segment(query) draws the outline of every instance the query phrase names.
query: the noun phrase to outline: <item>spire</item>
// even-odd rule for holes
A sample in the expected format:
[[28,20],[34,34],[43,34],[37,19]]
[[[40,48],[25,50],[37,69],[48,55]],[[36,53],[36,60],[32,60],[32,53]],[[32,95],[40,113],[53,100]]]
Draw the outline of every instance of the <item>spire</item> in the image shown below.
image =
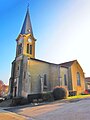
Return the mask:
[[30,19],[29,9],[29,5],[28,3],[26,15],[24,21],[21,31],[20,35],[21,34],[28,34],[28,33],[32,35],[33,37],[33,33]]

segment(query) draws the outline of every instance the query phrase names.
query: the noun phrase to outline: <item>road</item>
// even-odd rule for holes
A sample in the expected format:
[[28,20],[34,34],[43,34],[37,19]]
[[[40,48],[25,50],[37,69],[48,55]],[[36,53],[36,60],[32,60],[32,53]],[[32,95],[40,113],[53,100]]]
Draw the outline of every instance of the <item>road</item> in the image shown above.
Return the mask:
[[33,107],[29,107],[29,106],[24,108],[14,109],[12,109],[10,110],[17,114],[23,116],[21,117],[25,117],[28,120],[90,120],[90,98],[87,99],[75,102],[67,103],[60,103],[50,104],[39,106]]

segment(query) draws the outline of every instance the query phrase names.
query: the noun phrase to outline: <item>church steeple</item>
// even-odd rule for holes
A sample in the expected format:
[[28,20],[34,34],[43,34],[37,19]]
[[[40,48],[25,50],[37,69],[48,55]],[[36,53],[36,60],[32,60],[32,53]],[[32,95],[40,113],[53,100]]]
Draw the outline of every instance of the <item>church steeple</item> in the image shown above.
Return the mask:
[[33,33],[31,24],[29,11],[29,7],[28,5],[26,15],[24,21],[21,31],[20,35],[21,34],[31,34],[32,37],[33,35]]
[[28,5],[26,15],[24,21],[21,31],[17,39],[16,38],[17,44],[16,57],[23,55],[27,56],[31,58],[35,58],[35,43],[36,39],[34,38],[31,24],[29,11],[29,7]]

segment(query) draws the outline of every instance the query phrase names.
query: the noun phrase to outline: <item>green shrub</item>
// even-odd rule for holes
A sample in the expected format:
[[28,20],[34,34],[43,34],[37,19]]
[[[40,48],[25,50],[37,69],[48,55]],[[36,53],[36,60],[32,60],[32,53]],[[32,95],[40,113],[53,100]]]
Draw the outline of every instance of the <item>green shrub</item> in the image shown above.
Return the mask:
[[40,99],[42,99],[42,93],[38,93],[36,94],[29,94],[28,97],[28,102],[31,103],[35,100],[37,99],[37,101]]
[[44,101],[48,101],[49,102],[54,100],[52,92],[48,92],[46,93],[42,93],[42,100]]
[[26,98],[22,97],[15,97],[17,98],[13,98],[12,101],[12,106],[23,105],[28,103],[28,100]]
[[67,90],[64,88],[60,87],[56,87],[55,89],[54,87],[53,94],[54,100],[56,100],[63,99],[67,97]]
[[28,102],[31,103],[36,102],[49,101],[53,101],[54,99],[52,93],[53,92],[46,92],[44,93],[32,94],[28,95]]

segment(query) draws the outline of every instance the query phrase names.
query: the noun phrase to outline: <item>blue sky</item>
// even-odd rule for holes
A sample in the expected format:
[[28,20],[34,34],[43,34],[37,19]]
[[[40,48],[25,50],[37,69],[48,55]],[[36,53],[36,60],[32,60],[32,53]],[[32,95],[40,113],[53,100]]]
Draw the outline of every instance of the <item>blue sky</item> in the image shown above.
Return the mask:
[[[90,0],[30,0],[30,13],[32,26],[34,35],[37,40],[36,43],[36,58],[44,60],[55,63],[60,63],[72,60],[77,59],[80,64],[85,72],[85,76],[90,76],[90,66],[89,68],[90,60],[89,54],[90,32]],[[19,34],[23,23],[26,12],[27,6],[27,0],[11,0],[13,1],[7,0],[1,0],[0,3],[0,79],[4,81],[7,84],[9,80],[11,71],[11,62],[14,60],[16,52],[16,42],[15,40]]]

